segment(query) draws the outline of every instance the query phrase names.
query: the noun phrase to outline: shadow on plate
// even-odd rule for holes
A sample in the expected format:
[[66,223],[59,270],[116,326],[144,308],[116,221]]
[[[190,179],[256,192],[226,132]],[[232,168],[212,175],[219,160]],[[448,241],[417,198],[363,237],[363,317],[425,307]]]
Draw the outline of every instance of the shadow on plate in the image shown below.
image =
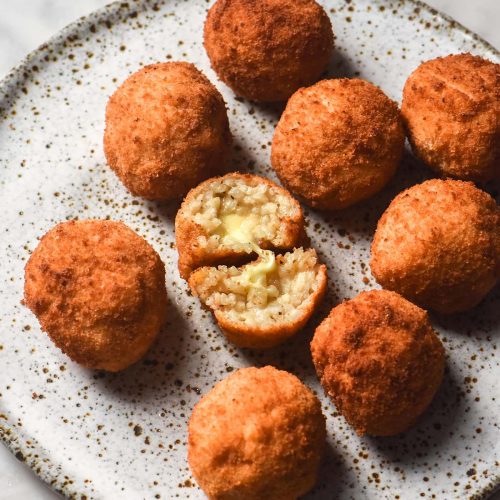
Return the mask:
[[170,299],[169,301],[166,321],[157,338],[143,358],[139,361],[125,370],[117,373],[97,372],[93,377],[103,392],[113,394],[123,400],[134,402],[134,403],[167,398],[180,390],[178,380],[184,380],[184,367],[190,355],[186,345],[189,341],[190,329],[185,316]]
[[256,158],[251,148],[251,143],[244,137],[234,134],[233,139],[232,150],[230,164],[230,169],[227,170],[245,173],[251,173],[248,171],[253,170],[257,164]]
[[500,324],[500,287],[498,284],[478,306],[469,311],[451,315],[447,315],[432,313],[431,316],[434,324],[450,333],[456,333],[463,335],[472,336],[481,339],[491,334],[491,332],[498,331]]
[[[258,102],[252,102],[252,106],[259,110],[259,113],[264,119],[269,121],[274,128],[276,126],[282,114],[286,107],[287,101],[281,101],[277,102],[266,103]],[[274,135],[274,129],[273,132]]]
[[439,462],[441,449],[446,448],[446,442],[456,438],[461,435],[463,425],[466,425],[466,415],[464,393],[458,373],[454,372],[452,365],[447,363],[443,382],[430,406],[411,429],[397,436],[385,437],[376,437],[366,436],[361,439],[372,451],[376,451],[383,458],[392,464],[401,464],[406,467],[416,467],[430,463]]
[[327,441],[325,450],[318,476],[318,480],[315,487],[306,495],[300,498],[304,500],[334,500],[338,496],[347,497],[348,492],[343,491],[343,489],[350,489],[354,488],[357,480],[352,470],[345,461],[341,454],[336,450],[334,445]]
[[356,69],[356,65],[347,57],[336,47],[335,47],[332,54],[328,67],[326,71],[320,79],[352,78],[357,76],[360,72]]
[[323,223],[332,226],[344,228],[350,234],[354,233],[360,235],[371,236],[375,231],[378,221],[391,202],[398,194],[414,185],[418,184],[433,177],[432,172],[423,164],[412,155],[409,150],[405,149],[404,155],[400,165],[394,176],[385,188],[370,198],[355,205],[339,211],[318,211],[310,209]]

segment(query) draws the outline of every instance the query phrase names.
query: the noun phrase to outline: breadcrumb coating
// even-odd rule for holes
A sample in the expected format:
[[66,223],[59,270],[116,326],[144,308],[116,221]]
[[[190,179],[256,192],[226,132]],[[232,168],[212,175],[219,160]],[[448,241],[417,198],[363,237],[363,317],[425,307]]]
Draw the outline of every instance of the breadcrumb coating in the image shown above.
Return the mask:
[[496,284],[500,275],[500,210],[492,197],[469,182],[433,179],[412,187],[398,195],[391,203],[379,221],[372,244],[370,266],[375,279],[385,288],[396,291],[408,299],[424,307],[442,313],[449,314],[467,310],[477,305]]
[[322,80],[309,88],[302,88],[291,97],[276,128],[272,145],[272,165],[283,184],[301,198],[303,202],[315,208],[329,210],[342,209],[370,197],[382,189],[392,177],[400,162],[403,152],[405,139],[403,125],[397,105],[386,96],[381,90],[370,83],[359,79]]
[[204,30],[204,44],[213,69],[222,81],[232,88],[237,95],[256,101],[280,101],[288,99],[298,88],[310,85],[318,79],[327,66],[333,50],[333,33],[329,17],[321,6],[313,0],[261,0],[257,1],[243,0],[217,0],[208,13]]
[[428,406],[441,383],[444,371],[444,349],[439,339],[432,328],[426,312],[393,292],[382,290],[373,290],[368,292],[363,292],[356,297],[337,306],[316,330],[311,346],[313,361],[322,385],[348,423],[353,426],[357,433],[385,436],[401,433],[411,427]]
[[148,243],[121,222],[97,220],[63,222],[57,225],[43,237],[27,263],[25,273],[24,302],[37,317],[43,329],[60,349],[72,359],[85,367],[113,371],[122,370],[142,357],[156,337],[165,319],[167,298],[165,284],[165,269],[160,257]]
[[403,93],[402,113],[414,153],[425,163],[442,175],[480,182],[484,182],[500,177],[500,65],[470,54],[458,54],[434,59],[423,63],[411,74],[405,85]]
[[326,437],[325,419],[321,411],[321,404],[314,394],[292,374],[267,366],[263,368],[245,368],[237,371],[219,383],[196,404],[189,422],[188,455],[189,464],[194,477],[209,499],[218,500],[294,500],[309,491],[315,484]]
[[218,91],[202,73],[192,64],[184,62],[169,62],[149,65],[131,75],[111,96],[106,107],[106,128],[104,136],[104,149],[108,163],[131,193],[152,200],[167,200],[180,198],[201,181],[225,171],[229,158],[231,138],[224,100]]

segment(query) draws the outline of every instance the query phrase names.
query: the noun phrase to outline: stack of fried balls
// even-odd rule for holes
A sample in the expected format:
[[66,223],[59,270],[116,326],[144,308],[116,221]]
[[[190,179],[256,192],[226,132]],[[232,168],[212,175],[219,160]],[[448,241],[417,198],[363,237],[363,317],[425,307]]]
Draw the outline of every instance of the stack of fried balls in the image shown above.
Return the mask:
[[[441,176],[413,186],[396,196],[378,222],[371,249],[370,267],[382,289],[366,291],[334,307],[315,331],[310,350],[318,378],[338,410],[359,435],[389,436],[408,430],[429,405],[442,382],[446,353],[426,310],[448,315],[475,308],[498,282],[500,274],[500,210],[492,196],[475,185],[500,178],[499,65],[470,54],[451,55],[422,63],[409,77],[404,87],[401,109],[374,84],[357,78],[320,79],[332,56],[334,38],[329,17],[315,0],[217,0],[207,13],[203,41],[214,72],[240,97],[261,102],[289,100],[273,135],[271,164],[285,188],[257,175],[225,172],[230,168],[231,136],[225,102],[216,87],[192,64],[185,62],[156,63],[132,74],[107,101],[104,149],[109,165],[132,195],[163,201],[184,199],[175,219],[179,274],[214,317],[225,337],[239,348],[268,349],[286,341],[301,330],[316,310],[327,288],[327,269],[308,240],[300,201],[316,210],[340,210],[372,197],[389,183],[401,161],[406,136],[416,157]],[[54,343],[69,357],[86,368],[120,371],[139,360],[152,344],[166,318],[167,295],[164,266],[157,252],[140,236],[119,221],[91,220],[59,223],[42,238],[26,265],[24,300]],[[211,499],[296,499],[314,486],[326,438],[325,419],[318,399],[295,375],[269,367],[240,369],[217,385],[196,404],[189,422],[188,464],[200,486]]]

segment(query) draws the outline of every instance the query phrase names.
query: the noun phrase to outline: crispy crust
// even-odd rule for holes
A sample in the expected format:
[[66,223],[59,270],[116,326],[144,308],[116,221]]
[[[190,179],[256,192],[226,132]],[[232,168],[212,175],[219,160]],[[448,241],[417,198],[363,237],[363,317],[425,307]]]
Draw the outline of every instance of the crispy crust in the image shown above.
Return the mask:
[[475,187],[472,183],[453,180],[430,180],[400,193],[392,202],[379,221],[371,249],[371,269],[374,276],[383,287],[398,292],[415,303],[442,313],[448,314],[470,309],[479,303],[498,281],[500,274],[500,210],[491,196]]
[[231,137],[224,100],[218,91],[202,73],[192,64],[183,62],[171,62],[146,66],[129,77],[109,99],[106,110],[106,128],[104,136],[104,149],[108,163],[132,194],[154,200],[178,199],[199,182],[224,171],[229,159]]
[[[241,321],[236,321],[228,316],[223,310],[208,308],[214,315],[223,333],[229,341],[241,348],[266,349],[279,345],[302,329],[310,318],[323,298],[326,291],[327,279],[327,267],[323,264],[319,264],[316,273],[316,290],[300,306],[301,312],[299,316],[293,319],[285,318],[281,321],[270,324],[251,324]],[[213,268],[203,267],[192,273],[189,279],[189,285],[194,295],[198,296],[198,289],[205,281]],[[278,265],[285,258],[279,254],[277,259]]]
[[[240,252],[224,247],[209,251],[198,243],[199,236],[206,236],[206,232],[200,225],[193,221],[189,213],[189,208],[195,198],[206,190],[212,183],[227,179],[237,179],[249,185],[260,185],[264,184],[289,199],[290,204],[294,205],[296,209],[296,216],[283,219],[280,230],[284,230],[284,242],[277,250],[287,250],[301,245],[308,241],[305,232],[303,214],[300,205],[286,190],[267,179],[256,175],[234,173],[230,173],[225,176],[209,179],[192,189],[185,198],[176,216],[175,225],[176,244],[179,256],[178,263],[179,272],[182,278],[187,280],[192,271],[200,267],[221,264],[240,264],[249,257],[248,253],[241,251]],[[272,249],[268,242],[261,242],[261,248],[266,249]]]
[[165,269],[160,257],[148,243],[121,222],[94,220],[82,221],[72,221],[58,224],[43,237],[26,265],[24,296],[25,303],[39,319],[42,328],[62,351],[75,361],[86,367],[111,371],[121,370],[140,359],[152,343],[165,319],[166,309]]
[[336,306],[316,330],[311,346],[311,350],[317,373],[326,392],[332,399],[338,409],[358,434],[391,435],[403,432],[411,426],[428,406],[442,381],[444,370],[444,348],[431,326],[426,312],[404,299],[396,293],[383,290],[374,290],[362,293],[355,298]]
[[321,404],[314,394],[292,374],[268,366],[263,368],[247,368],[239,370],[214,386],[195,406],[189,422],[188,455],[189,465],[194,477],[210,500],[261,500],[265,498],[276,500],[293,500],[309,491],[315,484],[326,437],[325,419],[321,411]]
[[484,182],[500,177],[500,80],[500,65],[469,54],[459,54],[435,59],[421,64],[411,75],[406,82],[403,93],[402,113],[414,153],[423,161],[440,174],[466,180]]
[[300,87],[309,85],[318,79],[327,66],[333,49],[333,33],[329,18],[322,7],[313,0],[262,0],[258,2],[247,0],[218,0],[208,12],[204,30],[204,44],[213,68],[220,78],[240,96],[257,101],[278,101],[285,100]]
[[368,82],[357,79],[322,80],[312,87],[300,89],[290,99],[278,124],[273,138],[271,159],[272,165],[282,182],[294,193],[300,196],[305,203],[315,208],[330,210],[342,209],[369,197],[382,189],[395,173],[403,154],[405,137],[398,107],[379,89]]

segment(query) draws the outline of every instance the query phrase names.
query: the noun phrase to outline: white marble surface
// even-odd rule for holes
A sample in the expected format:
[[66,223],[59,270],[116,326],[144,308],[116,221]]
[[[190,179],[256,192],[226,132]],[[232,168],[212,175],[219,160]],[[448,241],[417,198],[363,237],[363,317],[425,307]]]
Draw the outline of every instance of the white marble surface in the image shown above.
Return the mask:
[[[70,22],[108,3],[104,0],[0,0],[0,79],[29,52],[45,41],[56,32]],[[428,4],[450,15],[470,29],[478,33],[495,47],[500,49],[500,30],[497,23],[500,18],[500,0],[428,0]],[[46,500],[58,498],[21,463],[17,462],[7,449],[0,445],[0,500]],[[500,492],[494,496],[494,500],[500,500]]]

